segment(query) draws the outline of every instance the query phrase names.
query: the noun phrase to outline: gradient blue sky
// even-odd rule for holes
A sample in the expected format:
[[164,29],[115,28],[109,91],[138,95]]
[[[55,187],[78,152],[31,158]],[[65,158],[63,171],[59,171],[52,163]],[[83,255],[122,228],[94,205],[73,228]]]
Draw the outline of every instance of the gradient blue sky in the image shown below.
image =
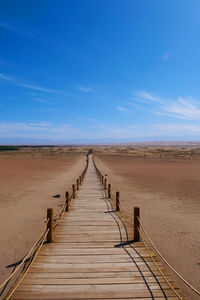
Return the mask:
[[200,134],[200,0],[127,0],[123,1],[113,0],[57,0],[7,0],[0,3],[0,143],[49,142],[114,142],[154,140],[199,140]]

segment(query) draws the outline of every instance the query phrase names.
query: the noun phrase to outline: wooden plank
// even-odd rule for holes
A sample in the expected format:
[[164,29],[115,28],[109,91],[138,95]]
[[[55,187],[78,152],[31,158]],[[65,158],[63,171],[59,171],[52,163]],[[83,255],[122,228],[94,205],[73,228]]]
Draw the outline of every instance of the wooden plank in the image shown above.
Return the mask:
[[[103,234],[107,236],[111,234],[115,234],[119,235],[119,231],[118,230],[114,228],[110,228],[110,229],[106,227],[102,228],[101,226],[97,227],[96,225],[95,229],[89,230],[89,228],[77,228],[75,229],[67,227],[57,227],[54,231],[54,233],[62,233],[74,235],[75,234],[88,234],[92,235],[97,234]],[[131,232],[130,230],[129,232]]]
[[[63,263],[58,265],[57,263],[41,263],[35,262],[32,267],[31,267],[29,272],[63,272],[67,270],[69,272],[96,272],[117,271],[138,271],[137,267],[134,264],[130,263],[113,263],[109,262],[105,263],[91,263],[79,264],[71,263],[73,264],[67,263]],[[139,261],[138,265],[141,271],[143,271],[148,270],[147,266],[143,263]],[[157,269],[154,263],[148,263],[149,266],[153,271]],[[162,264],[158,264],[161,269],[162,271],[163,269]]]
[[[28,272],[26,276],[26,278],[53,278],[51,279],[58,278],[72,278],[80,279],[83,278],[124,278],[130,277],[134,279],[137,277],[141,278],[141,275],[136,271],[118,271],[112,272],[114,271],[100,272],[67,272],[66,270],[63,272]],[[147,271],[143,271],[143,274],[147,280],[149,278],[154,278],[151,272],[149,270]],[[157,277],[161,277],[159,271],[156,270],[152,273]],[[169,275],[166,270],[163,270],[163,274],[168,277],[169,277]]]
[[116,225],[115,221],[112,219],[108,220],[104,220],[103,223],[101,219],[100,221],[95,220],[91,221],[86,219],[84,220],[72,220],[64,219],[66,220],[61,220],[60,226],[65,226],[69,227],[74,226],[94,226],[92,225],[99,226],[111,226]]
[[[114,263],[114,262],[118,263],[127,262],[132,262],[131,258],[125,254],[123,255],[83,255],[85,256],[79,255],[80,256],[58,255],[39,256],[36,258],[36,262],[45,263],[76,263],[83,264],[90,263],[109,262]],[[134,259],[136,263],[143,261],[140,257],[135,257]],[[151,257],[146,257],[145,261],[149,263],[149,262],[153,262],[152,261]],[[155,261],[159,262],[158,261],[158,260],[155,256]]]
[[[37,299],[39,300],[45,299],[49,299],[51,298],[44,298],[44,296],[43,295],[39,296],[38,294],[36,299],[33,295],[29,295],[29,298],[27,298],[26,293],[17,293],[17,295],[15,299],[21,300],[28,299],[30,300],[35,299],[33,300]],[[152,300],[152,297],[144,297],[146,298],[140,297],[139,299],[135,297],[134,298],[130,297],[126,297],[126,299],[133,300]],[[111,300],[109,299],[116,300],[124,300],[124,298],[119,298],[121,297],[115,298],[116,297],[112,298],[100,298],[98,299],[105,300]],[[163,295],[163,297],[155,295],[154,298],[154,299],[159,300],[166,300],[166,299]],[[172,300],[179,300],[179,298],[174,296],[170,296],[168,295],[167,299]],[[92,298],[87,298],[87,296],[84,298],[75,298],[78,300],[83,299],[88,300]],[[57,298],[54,297],[53,299],[52,297],[51,300],[57,300]],[[61,299],[67,299],[65,298],[58,298]],[[182,300],[185,300],[185,298],[182,298]]]
[[[98,239],[101,238],[104,240],[112,238],[110,239],[112,240],[120,240],[120,236],[119,233],[107,234],[100,232],[96,232],[96,235],[94,232],[90,232],[80,233],[76,232],[75,234],[73,233],[62,231],[59,230],[54,233],[54,236],[65,236],[65,238],[73,239],[79,241],[80,239],[82,240],[88,238]],[[126,236],[123,237],[126,239]]]
[[119,231],[115,230],[110,231],[105,229],[106,230],[102,230],[100,227],[99,230],[94,231],[84,230],[80,231],[78,230],[70,231],[70,229],[64,228],[60,227],[62,228],[59,228],[55,229],[54,234],[61,234],[74,235],[72,236],[77,235],[78,238],[80,234],[81,235],[82,235],[86,234],[92,236],[98,235],[102,235],[107,237],[111,235],[120,236]]
[[[33,296],[37,299],[55,299],[55,297],[58,299],[83,299],[87,297],[89,299],[100,299],[104,297],[111,299],[114,297],[116,298],[120,298],[135,297],[139,298],[144,297],[149,297],[150,293],[145,284],[140,283],[135,285],[131,284],[103,285],[41,285],[20,285],[18,289],[13,298],[14,299],[18,299],[22,297],[25,297],[20,299],[31,299]],[[153,291],[154,295],[161,297],[163,294],[159,287],[155,284],[151,284],[151,288]],[[170,289],[165,289],[165,293],[169,296],[174,296],[174,292]]]
[[[42,255],[82,255],[80,256],[87,255],[106,255],[110,254],[115,255],[124,254],[125,252],[123,249],[123,248],[98,248],[90,248],[92,249],[86,248],[81,248],[83,249],[77,248],[71,248],[57,248],[56,245],[53,249],[53,247],[49,248],[41,249],[40,253],[40,257]],[[147,251],[143,250],[144,251],[140,251],[140,255],[141,253],[144,258],[146,257],[149,257],[149,253]],[[139,257],[139,255],[135,252],[131,254],[133,258]],[[155,258],[155,254],[152,251],[150,252]]]
[[58,243],[60,247],[61,243],[63,245],[67,245],[67,247],[76,248],[109,248],[114,247],[115,244],[118,244],[118,242],[112,243],[114,242],[106,241],[101,241],[89,242],[81,241],[77,242],[67,241],[62,241],[62,239],[54,239],[54,244],[56,245]]
[[[106,237],[99,237],[95,238],[95,237],[92,238],[82,237],[77,240],[77,237],[68,237],[63,234],[64,235],[60,235],[54,234],[53,241],[56,242],[74,242],[79,242],[79,239],[80,240],[83,242],[91,242],[89,243],[96,242],[105,242],[107,241]],[[109,241],[113,243],[118,244],[120,243],[120,237],[115,237],[117,238],[112,237],[111,239],[109,236]]]
[[[85,246],[87,246],[87,248],[93,248],[91,247],[96,245],[100,246],[102,248],[107,247],[115,249],[124,249],[119,247],[115,248],[115,244],[114,244],[109,241],[103,242],[85,243],[80,241],[75,243],[65,242],[55,243],[45,244],[44,243],[43,248],[55,248],[53,247],[60,248],[66,248],[73,247],[73,245],[80,245],[80,247]],[[145,250],[147,248],[145,248],[143,243],[134,243],[134,248],[139,251]],[[129,250],[129,245],[128,248]],[[132,249],[131,247],[130,249]]]
[[[114,262],[118,263],[125,262],[130,262],[132,261],[130,257],[124,254],[125,255],[98,255],[70,256],[60,256],[62,255],[57,256],[53,255],[43,256],[38,256],[35,261],[39,263],[72,263],[70,264],[75,263],[83,264],[90,263],[109,262]],[[139,259],[137,258],[136,258],[137,260]]]
[[[119,232],[119,230],[117,226],[113,226],[113,223],[112,223],[108,225],[95,225],[93,222],[92,227],[90,223],[90,225],[73,225],[75,224],[71,223],[70,227],[64,223],[62,223],[62,226],[55,227],[57,228],[64,229],[62,230],[67,230],[71,232],[73,231],[77,231],[81,232],[89,230],[90,232],[97,231],[101,231],[108,232],[108,233],[113,231],[115,232]],[[130,227],[125,228],[129,231],[133,231],[133,229],[134,228]]]
[[[38,278],[28,278],[26,277],[23,281],[23,285],[29,284],[34,285],[32,284],[41,285],[84,285],[89,284],[93,285],[116,284],[133,284],[144,283],[143,277],[139,276],[135,276],[134,278],[132,277],[121,277],[114,278],[116,277],[110,278],[82,278],[77,279],[69,278],[71,279],[61,278],[42,278],[44,279]],[[165,280],[161,277],[159,277],[159,281],[162,285],[163,288],[166,288],[166,284]],[[152,277],[148,277],[147,281],[149,284],[152,283],[156,284],[156,280]],[[169,282],[173,285],[171,286],[175,287],[175,284],[174,284],[172,279],[169,278],[169,276],[168,276]]]

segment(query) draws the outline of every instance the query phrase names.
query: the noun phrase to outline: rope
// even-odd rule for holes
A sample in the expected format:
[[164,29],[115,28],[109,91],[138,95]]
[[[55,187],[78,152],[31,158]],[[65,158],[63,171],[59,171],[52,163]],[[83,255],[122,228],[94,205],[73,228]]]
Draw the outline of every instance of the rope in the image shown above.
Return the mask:
[[24,273],[23,274],[21,278],[20,278],[18,282],[9,294],[10,295],[7,295],[5,299],[8,300],[9,300],[11,296],[12,296],[14,292],[17,288],[25,276],[31,266],[35,260],[40,250],[44,243],[46,237],[49,231],[49,229],[48,229],[45,234],[42,240],[40,245],[37,249],[37,251],[36,251],[34,256],[31,262]]
[[[30,250],[27,255],[26,255],[18,266],[13,273],[11,273],[9,277],[0,285],[0,289],[3,288],[3,287],[14,275],[20,268],[30,255],[35,247],[38,243],[41,238],[41,236],[45,233],[40,233],[39,237]],[[45,225],[43,227],[47,225],[45,223]]]
[[59,220],[56,222],[55,223],[53,227],[53,230],[58,224],[58,222],[59,224],[65,212],[65,209],[60,216]]
[[171,284],[167,279],[159,267],[158,267],[157,263],[154,258],[151,254],[145,243],[144,239],[139,228],[138,227],[139,232],[145,247],[151,258],[157,269],[160,273],[168,285],[173,291],[180,300],[184,299],[176,292],[176,291]]
[[[200,292],[196,289],[189,283],[174,269],[166,260],[159,251],[152,241],[145,229],[140,219],[138,217],[138,221],[139,221],[142,228],[146,236],[157,253],[166,264],[177,277],[181,280],[192,290],[198,295],[200,296]],[[138,229],[139,231],[139,228]]]

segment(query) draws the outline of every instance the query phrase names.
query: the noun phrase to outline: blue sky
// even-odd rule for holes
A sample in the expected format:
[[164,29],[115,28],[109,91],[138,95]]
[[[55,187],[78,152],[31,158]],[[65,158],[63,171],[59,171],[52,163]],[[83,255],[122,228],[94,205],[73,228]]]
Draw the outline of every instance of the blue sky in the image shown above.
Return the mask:
[[114,142],[160,140],[199,140],[200,134],[200,5],[199,0],[127,0],[123,1],[115,0],[57,0],[8,0],[0,2],[0,135],[0,143],[50,142],[55,143],[64,142]]

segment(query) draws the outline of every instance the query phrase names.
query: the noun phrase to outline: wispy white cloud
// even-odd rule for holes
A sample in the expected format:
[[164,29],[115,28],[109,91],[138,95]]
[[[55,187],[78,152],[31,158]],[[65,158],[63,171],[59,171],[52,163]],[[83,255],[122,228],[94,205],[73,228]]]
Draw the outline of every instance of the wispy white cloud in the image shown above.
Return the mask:
[[46,130],[50,128],[51,124],[52,123],[44,122],[32,123],[14,122],[3,122],[1,123],[0,124],[0,130],[2,130],[2,129],[8,132],[13,131],[23,130],[27,131],[40,130]]
[[164,53],[164,54],[162,58],[163,61],[169,60],[168,59],[170,55],[169,52],[168,52]]
[[51,102],[49,101],[48,101],[42,98],[34,98],[32,99],[35,103],[36,102],[44,104],[48,104]]
[[184,99],[180,97],[179,96],[178,100],[172,101],[163,106],[162,105],[163,113],[167,113],[169,115],[179,118],[193,120],[200,120],[200,106],[193,103],[192,104],[193,100],[189,98],[190,99]]
[[89,86],[81,86],[79,85],[75,87],[75,89],[82,92],[86,93],[90,94],[88,93],[95,94],[101,96],[106,96],[112,98],[110,97],[115,98],[116,98],[116,97],[108,92],[104,91],[103,91],[100,89],[93,88]]
[[95,93],[97,92],[93,89],[89,87],[81,86],[77,86],[77,88],[76,89],[83,92],[90,93]]
[[34,83],[24,83],[22,80],[11,77],[7,75],[1,73],[0,75],[0,79],[7,81],[8,83],[16,86],[23,87],[28,89],[40,91],[41,92],[54,93],[57,91],[50,89],[46,88]]
[[45,88],[37,84],[27,84],[14,81],[15,85],[16,85],[30,89],[37,90],[42,92],[55,93],[55,91],[51,89]]
[[2,28],[23,36],[43,42],[48,44],[54,46],[61,48],[71,54],[74,55],[78,56],[82,58],[86,58],[88,57],[72,49],[68,46],[54,40],[48,39],[50,38],[45,37],[40,34],[30,30],[29,31],[25,30],[24,29],[25,26],[22,24],[18,24],[20,23],[15,21],[13,24],[6,22],[0,21],[0,28]]
[[154,128],[156,128],[161,132],[167,134],[175,135],[180,134],[200,134],[200,125],[188,124],[177,124],[171,123],[173,124],[155,124]]
[[0,74],[0,79],[11,81],[13,80],[7,76],[3,74]]
[[23,122],[1,122],[0,125],[0,137],[3,138],[12,137],[16,137],[43,138],[50,138],[54,140],[60,139],[64,139],[69,137],[73,137],[73,136],[77,131],[76,129],[71,126],[71,124],[53,124],[49,122],[31,122],[27,123]]
[[128,109],[121,106],[119,106],[115,108],[119,111],[126,112],[128,111]]
[[162,103],[163,101],[163,99],[159,97],[153,95],[145,91],[139,91],[141,92],[137,92],[135,93],[137,97],[138,97],[145,100],[149,100],[153,102],[155,102]]
[[35,32],[27,31],[23,29],[19,28],[23,26],[19,26],[19,21],[16,25],[16,21],[15,24],[12,24],[8,22],[0,21],[0,28],[2,28],[6,30],[11,31],[17,34],[25,36],[29,38],[31,38],[45,42],[47,42],[49,41],[41,37],[36,33]]
[[[185,98],[181,97],[179,97],[176,99],[170,99],[162,97],[158,97],[151,94],[152,93],[144,92],[140,92],[136,94],[141,97],[143,99],[152,101],[156,103],[156,112],[154,107],[154,113],[158,115],[159,114],[181,119],[194,120],[200,120],[200,108],[199,101],[194,100],[192,97]],[[151,110],[153,109],[152,107]]]

